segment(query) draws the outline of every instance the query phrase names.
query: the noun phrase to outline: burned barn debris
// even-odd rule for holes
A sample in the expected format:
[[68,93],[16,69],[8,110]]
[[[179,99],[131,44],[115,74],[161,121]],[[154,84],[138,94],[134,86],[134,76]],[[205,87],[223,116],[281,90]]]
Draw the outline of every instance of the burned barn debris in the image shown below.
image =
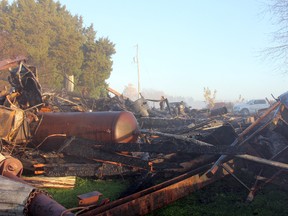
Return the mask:
[[[181,102],[176,111],[165,97],[151,101],[162,103],[162,109],[149,109],[147,101],[143,96],[136,101],[132,101],[111,88],[106,89],[116,96],[95,100],[84,95],[66,92],[44,92],[39,82],[36,68],[25,63],[24,58],[0,62],[0,70],[6,70],[9,74],[10,89],[6,88],[1,92],[0,117],[1,152],[3,157],[0,167],[2,176],[22,181],[22,172],[34,176],[79,176],[103,178],[128,177],[151,179],[161,178],[162,183],[151,185],[147,188],[141,185],[128,195],[116,201],[96,203],[100,195],[95,192],[79,196],[82,204],[86,202],[91,204],[80,209],[77,215],[143,215],[162,207],[188,194],[225,176],[230,175],[247,189],[247,200],[252,201],[257,191],[266,184],[282,178],[283,174],[288,168],[286,153],[288,146],[288,93],[281,94],[269,108],[259,113],[247,116],[236,116],[223,107],[212,110],[196,110],[186,109]],[[25,207],[27,215],[46,215],[41,212],[35,212],[35,202],[42,205],[46,203],[49,196],[33,201],[40,192],[32,186],[27,186],[27,190],[23,196],[24,204],[19,206],[21,212]],[[253,172],[255,176],[255,182],[244,182],[238,174],[238,170]],[[56,215],[74,215],[55,202]]]

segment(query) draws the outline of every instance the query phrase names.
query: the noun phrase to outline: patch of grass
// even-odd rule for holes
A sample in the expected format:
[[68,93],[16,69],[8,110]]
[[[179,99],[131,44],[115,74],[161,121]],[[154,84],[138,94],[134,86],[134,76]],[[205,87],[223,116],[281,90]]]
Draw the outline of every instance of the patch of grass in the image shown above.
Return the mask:
[[288,201],[288,192],[272,185],[258,192],[254,199],[251,203],[247,203],[246,200],[248,192],[245,188],[240,185],[234,184],[231,185],[232,178],[228,178],[217,182],[202,189],[161,209],[157,210],[150,214],[150,216],[166,216],[179,215],[202,216],[255,216],[272,216],[270,215],[284,216],[288,215],[287,203]]
[[110,200],[114,200],[118,198],[121,193],[128,187],[128,183],[122,180],[97,180],[82,178],[77,177],[76,182],[75,188],[73,189],[45,189],[53,198],[55,200],[62,205],[67,208],[70,208],[78,206],[78,200],[77,195],[79,195],[94,191],[98,191],[103,194],[102,198],[109,198]]
[[[205,187],[202,189],[163,208],[150,213],[150,216],[172,216],[176,215],[182,216],[186,215],[195,216],[267,216],[275,215],[280,216],[288,215],[287,202],[288,204],[288,192],[274,185],[269,185],[258,191],[252,203],[246,203],[248,191],[230,176]],[[119,180],[96,180],[80,178],[77,178],[76,187],[70,190],[50,189],[46,190],[52,195],[55,200],[67,208],[77,207],[78,203],[77,195],[82,194],[96,190],[102,193],[104,198],[109,198],[113,200],[118,198],[120,194],[128,188],[129,181]]]

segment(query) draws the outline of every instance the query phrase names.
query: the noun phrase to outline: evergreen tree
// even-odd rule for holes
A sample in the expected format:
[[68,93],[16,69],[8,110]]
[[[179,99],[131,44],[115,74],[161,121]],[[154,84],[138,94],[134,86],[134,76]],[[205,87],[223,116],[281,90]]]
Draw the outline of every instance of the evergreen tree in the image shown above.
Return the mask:
[[112,70],[112,63],[111,56],[115,53],[114,44],[110,42],[107,38],[96,39],[96,34],[93,25],[86,28],[83,27],[83,20],[81,16],[72,16],[70,12],[58,2],[51,0],[17,0],[10,4],[5,0],[0,1],[0,58],[2,59],[15,57],[20,55],[24,55],[29,58],[29,62],[38,68],[41,84],[48,87],[59,89],[63,88],[63,80],[66,75],[75,75],[76,90],[80,91],[84,87],[89,89],[92,96],[98,97],[105,95],[105,89],[106,85],[105,80],[109,78]]
[[87,28],[85,28],[83,32],[85,36],[85,42],[82,48],[84,55],[84,60],[82,66],[83,73],[81,77],[81,83],[83,88],[87,88],[88,92],[89,92],[90,96],[96,97],[105,96],[107,84],[106,85],[105,80],[109,78],[112,70],[112,62],[111,57],[115,52],[114,45],[107,39],[100,38],[98,41],[95,41],[96,37],[96,33],[94,30],[93,25],[91,25]]

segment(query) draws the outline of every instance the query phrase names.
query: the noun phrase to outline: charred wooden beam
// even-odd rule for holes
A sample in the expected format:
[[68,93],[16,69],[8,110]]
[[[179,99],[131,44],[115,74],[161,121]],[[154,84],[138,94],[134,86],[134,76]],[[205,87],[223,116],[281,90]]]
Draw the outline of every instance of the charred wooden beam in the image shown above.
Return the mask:
[[82,177],[90,176],[94,176],[97,172],[97,170],[101,167],[101,163],[87,164],[88,163],[82,164],[70,163],[67,163],[63,164],[43,164],[34,168],[34,173],[37,174],[45,174],[45,176],[51,176],[55,177],[66,176],[84,176]]
[[154,131],[148,130],[141,130],[142,133],[144,133],[148,134],[161,136],[173,138],[178,139],[184,141],[190,142],[200,146],[213,146],[212,144],[206,143],[193,138],[188,138],[187,136],[171,134]]
[[203,154],[213,154],[211,155],[220,154],[231,155],[242,154],[245,152],[237,147],[234,147],[222,145],[215,146],[203,145],[192,144],[188,142],[162,142],[158,144],[129,143],[125,144],[115,144],[99,145],[95,145],[95,149],[99,149],[107,151],[130,152],[143,152],[162,153],[167,154],[180,152],[184,153]]
[[143,169],[149,170],[152,168],[151,167],[148,162],[131,156],[125,155],[121,155],[116,153],[112,153],[101,151],[98,150],[94,148],[92,143],[87,142],[84,140],[76,139],[71,142],[71,144],[62,150],[63,153],[70,156],[75,156],[85,158],[96,161],[101,162],[105,162],[114,164]]
[[125,96],[114,89],[110,88],[112,87],[108,87],[106,88],[107,90],[108,91],[119,97],[121,97],[126,100],[127,99],[129,98],[125,97]]
[[192,123],[196,120],[192,119],[185,119],[175,118],[171,119],[155,117],[151,117],[147,118],[143,117],[138,119],[139,125],[141,125],[142,128],[177,128],[182,126],[186,126]]

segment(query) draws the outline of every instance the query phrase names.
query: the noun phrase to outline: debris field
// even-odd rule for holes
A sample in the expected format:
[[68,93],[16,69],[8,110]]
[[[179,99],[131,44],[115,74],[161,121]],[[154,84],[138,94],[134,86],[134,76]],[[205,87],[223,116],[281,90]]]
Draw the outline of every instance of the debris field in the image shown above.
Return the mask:
[[[228,175],[232,176],[248,191],[247,200],[252,201],[262,187],[269,183],[285,184],[285,172],[288,168],[287,159],[288,139],[288,93],[284,93],[275,99],[268,108],[251,115],[237,115],[228,111],[226,107],[199,110],[191,109],[180,103],[174,106],[164,97],[159,100],[147,99],[142,96],[137,101],[132,101],[111,88],[106,90],[114,95],[99,99],[89,98],[84,95],[66,91],[56,92],[43,90],[38,80],[37,68],[26,64],[25,58],[0,61],[0,70],[8,71],[9,88],[5,86],[0,94],[1,179],[3,183],[1,191],[7,191],[7,200],[0,201],[0,214],[31,215],[52,215],[144,215],[173,202],[200,188]],[[79,206],[72,210],[64,207],[52,199],[41,187],[50,184],[63,188],[72,188],[76,176],[106,179],[113,178],[134,177],[139,184],[124,197],[112,202],[106,199],[99,200],[101,192],[91,191],[91,193],[79,195]],[[253,182],[245,182],[237,175],[239,170],[253,172],[255,177]],[[160,103],[160,109],[149,108],[148,101]],[[144,184],[148,179],[154,181],[154,185],[148,187]],[[67,178],[71,183],[63,184]],[[56,179],[64,178],[57,183]]]

